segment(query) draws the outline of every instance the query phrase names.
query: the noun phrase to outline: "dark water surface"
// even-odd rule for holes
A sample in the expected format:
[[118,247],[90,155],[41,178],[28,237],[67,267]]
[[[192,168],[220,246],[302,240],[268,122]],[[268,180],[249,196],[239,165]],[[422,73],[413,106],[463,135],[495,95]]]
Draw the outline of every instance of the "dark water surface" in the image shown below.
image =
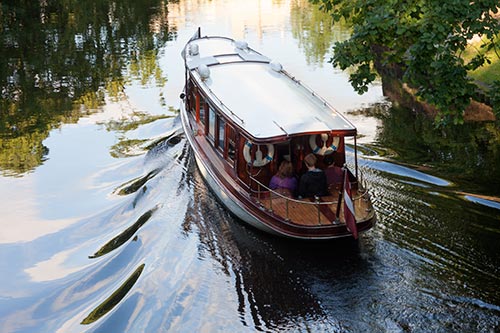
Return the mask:
[[[90,0],[77,3],[62,1],[3,1],[0,5],[0,86],[0,332],[476,332],[500,332],[500,159],[499,130],[493,123],[437,132],[430,123],[406,110],[391,109],[378,84],[362,97],[353,92],[346,75],[328,65],[332,43],[349,35],[341,26],[331,30],[328,17],[304,1],[135,1]],[[199,25],[206,34],[228,35],[243,40],[275,60],[342,111],[358,126],[362,151],[360,165],[375,200],[379,223],[356,242],[345,240],[311,244],[274,238],[242,225],[217,202],[194,165],[192,152],[183,136],[177,113],[184,72],[179,52]]]

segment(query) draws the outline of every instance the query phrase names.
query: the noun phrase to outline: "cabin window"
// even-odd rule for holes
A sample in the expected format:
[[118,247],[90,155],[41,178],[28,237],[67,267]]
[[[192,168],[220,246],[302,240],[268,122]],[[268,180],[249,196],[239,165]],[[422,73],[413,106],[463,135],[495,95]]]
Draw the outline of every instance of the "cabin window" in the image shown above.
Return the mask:
[[236,138],[236,134],[233,128],[229,125],[226,126],[227,132],[227,158],[230,160],[234,161],[235,156]]
[[220,150],[224,151],[225,147],[225,121],[223,118],[219,117],[218,118],[218,140],[217,145]]
[[204,99],[200,96],[200,111],[199,118],[200,122],[204,125],[206,124],[206,114],[208,107],[208,106]]
[[187,89],[188,93],[187,98],[188,104],[188,108],[191,113],[195,114],[196,110],[196,96],[195,87],[191,81],[188,81],[188,85]]
[[209,106],[208,111],[209,124],[208,129],[209,129],[208,136],[213,140],[215,140],[215,135],[216,117],[215,110]]

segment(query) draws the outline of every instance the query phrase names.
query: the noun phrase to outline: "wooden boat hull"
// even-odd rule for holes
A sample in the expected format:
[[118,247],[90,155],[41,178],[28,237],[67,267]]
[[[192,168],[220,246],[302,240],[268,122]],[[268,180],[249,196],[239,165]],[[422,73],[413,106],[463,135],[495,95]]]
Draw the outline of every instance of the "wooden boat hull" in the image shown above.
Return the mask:
[[[350,231],[346,228],[345,224],[338,224],[322,225],[314,227],[306,227],[294,224],[286,221],[281,218],[273,217],[266,208],[256,205],[254,199],[248,195],[245,189],[238,187],[236,183],[228,184],[232,177],[230,174],[225,174],[221,169],[214,166],[214,159],[217,156],[209,156],[211,152],[203,149],[196,139],[196,131],[191,127],[185,107],[185,103],[181,102],[181,118],[184,131],[194,153],[197,166],[206,182],[219,201],[233,214],[248,225],[270,234],[296,239],[311,240],[323,240],[347,237],[353,237]],[[358,231],[360,233],[373,228],[376,218],[374,213],[372,218],[357,223]]]
[[[298,239],[326,239],[355,236],[372,227],[375,221],[375,215],[366,186],[358,174],[355,126],[323,99],[284,70],[281,65],[252,49],[244,42],[221,36],[202,36],[199,28],[197,33],[189,40],[182,52],[186,71],[186,78],[180,111],[183,129],[194,152],[197,165],[209,187],[224,206],[242,221],[267,233]],[[300,177],[299,187],[286,192],[270,183],[277,177],[284,178],[278,169],[285,164],[288,169],[286,177],[293,182],[293,177]],[[300,191],[307,178],[318,174],[303,175],[309,172],[318,172],[320,167],[324,173],[319,184],[322,190]],[[349,136],[354,139],[354,165],[349,169],[346,162],[346,140]],[[315,160],[312,170],[305,162]]]

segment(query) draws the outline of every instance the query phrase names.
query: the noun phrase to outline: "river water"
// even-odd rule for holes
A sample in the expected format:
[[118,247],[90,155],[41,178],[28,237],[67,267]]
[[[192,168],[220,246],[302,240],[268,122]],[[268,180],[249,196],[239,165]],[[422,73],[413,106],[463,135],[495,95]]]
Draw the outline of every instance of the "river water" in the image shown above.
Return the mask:
[[[2,2],[1,64],[0,243],[0,332],[500,332],[500,222],[498,141],[486,136],[499,130],[492,124],[466,128],[466,134],[437,131],[409,111],[390,107],[378,82],[362,97],[353,92],[346,74],[328,65],[332,43],[349,35],[345,27],[330,28],[329,17],[304,1],[272,0],[129,1],[93,0],[76,3],[61,1]],[[217,202],[195,167],[192,153],[183,136],[177,113],[184,76],[180,50],[199,25],[203,34],[218,34],[246,40],[251,46],[283,64],[284,68],[324,97],[359,128],[361,149],[360,166],[369,184],[378,217],[377,225],[357,241],[345,240],[309,244],[272,237],[243,225]],[[460,140],[471,133],[492,143],[486,148],[463,146]]]

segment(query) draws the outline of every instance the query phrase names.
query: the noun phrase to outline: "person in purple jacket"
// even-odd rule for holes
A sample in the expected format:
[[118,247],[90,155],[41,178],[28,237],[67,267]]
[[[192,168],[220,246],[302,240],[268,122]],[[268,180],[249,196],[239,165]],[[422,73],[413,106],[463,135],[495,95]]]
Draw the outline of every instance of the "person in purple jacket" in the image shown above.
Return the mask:
[[[285,192],[285,194],[292,195],[295,191],[297,187],[297,180],[293,174],[293,167],[290,161],[285,160],[281,162],[278,171],[271,179],[269,186],[272,190],[278,190],[279,192]],[[283,191],[279,191],[280,190],[285,190]]]

